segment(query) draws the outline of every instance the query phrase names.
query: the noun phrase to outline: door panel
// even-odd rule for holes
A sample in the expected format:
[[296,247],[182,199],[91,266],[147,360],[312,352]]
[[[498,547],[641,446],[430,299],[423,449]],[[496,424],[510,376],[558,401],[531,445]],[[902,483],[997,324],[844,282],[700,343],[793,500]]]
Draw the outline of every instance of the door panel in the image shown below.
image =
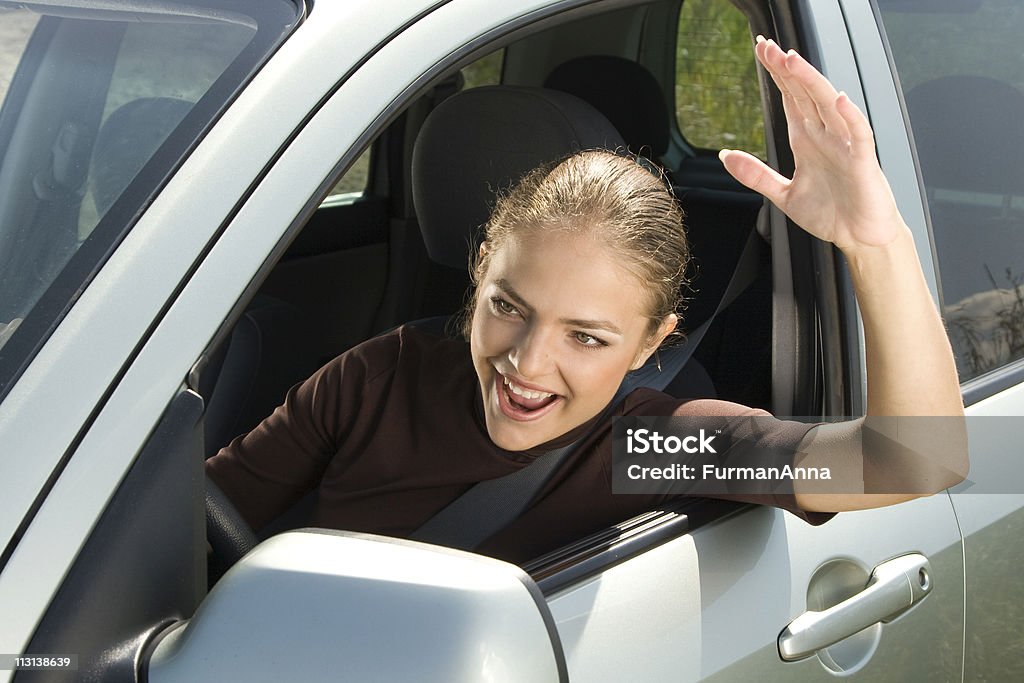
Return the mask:
[[[867,2],[840,0],[854,42],[872,115],[887,137],[876,136],[881,159],[902,207],[928,208],[928,226],[915,210],[911,224],[932,288],[936,263],[943,290],[943,313],[958,362],[969,421],[970,481],[952,489],[952,500],[963,536],[966,573],[965,680],[1018,680],[1024,675],[1024,585],[1019,574],[1024,557],[1024,499],[1018,416],[1024,414],[1020,348],[1012,343],[992,345],[1001,334],[1004,342],[1019,336],[1012,294],[1020,259],[1020,200],[1023,175],[1019,163],[1019,118],[1021,58],[1017,37],[1024,18],[1018,3],[995,0],[967,3],[877,3],[878,16]],[[959,81],[958,97],[941,96],[933,107],[925,95],[937,85],[945,91]],[[948,35],[954,26],[957,39],[942,47],[929,38],[939,32]],[[913,172],[894,177],[884,160],[902,157],[899,167]],[[962,123],[961,107],[975,107],[974,125]],[[893,81],[901,88],[906,111],[900,107]],[[905,119],[913,129],[913,141],[908,135]]]
[[[954,680],[960,678],[963,611],[963,570],[959,536],[948,495],[942,494],[891,508],[843,514],[818,528],[776,509],[754,508],[701,528],[549,598],[574,680],[601,681],[632,680],[830,680],[838,675],[823,664],[832,656],[834,668],[846,668],[858,680]],[[775,639],[790,621],[808,609],[808,587],[815,570],[835,560],[861,569],[865,578],[876,564],[909,552],[919,552],[930,558],[934,591],[917,606],[893,622],[876,628],[868,642],[829,648],[830,652],[795,663],[782,662]]]
[[1020,417],[1024,412],[1024,387],[1019,386],[990,397],[969,407],[969,439],[971,450],[970,480],[976,483],[972,486],[967,482],[953,489],[953,501],[965,539],[967,608],[965,628],[965,680],[1020,680],[1024,675],[1024,582],[1020,578],[1024,562],[1024,491],[1013,492],[1011,487],[1024,481],[1020,456]]
[[98,522],[46,612],[25,653],[77,654],[77,669],[19,671],[14,680],[19,683],[91,680],[136,682],[136,655],[158,627],[192,613],[205,594],[206,583],[202,472],[202,399],[188,390],[176,396]]

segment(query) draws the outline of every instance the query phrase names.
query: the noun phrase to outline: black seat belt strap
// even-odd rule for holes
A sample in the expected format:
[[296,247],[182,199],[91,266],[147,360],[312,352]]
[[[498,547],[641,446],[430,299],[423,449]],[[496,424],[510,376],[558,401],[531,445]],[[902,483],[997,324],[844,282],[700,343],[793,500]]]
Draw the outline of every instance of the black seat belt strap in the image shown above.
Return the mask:
[[409,538],[416,540],[469,550],[473,549],[481,542],[509,524],[521,514],[557,467],[574,450],[575,442],[567,446],[538,456],[534,462],[511,474],[477,483],[415,531]]
[[757,277],[759,270],[759,255],[763,243],[757,231],[752,229],[748,236],[729,281],[713,313],[700,325],[688,334],[682,343],[664,348],[658,352],[660,357],[660,366],[649,361],[641,368],[627,375],[612,402],[616,403],[637,388],[651,388],[659,391],[667,387],[689,360],[717,316],[735,300]]

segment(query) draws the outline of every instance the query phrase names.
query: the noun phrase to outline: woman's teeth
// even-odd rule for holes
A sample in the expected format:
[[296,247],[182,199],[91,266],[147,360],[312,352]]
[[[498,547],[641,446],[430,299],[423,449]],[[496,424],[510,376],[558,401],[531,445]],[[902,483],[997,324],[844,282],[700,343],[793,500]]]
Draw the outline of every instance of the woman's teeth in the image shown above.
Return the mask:
[[554,396],[554,394],[550,393],[531,391],[520,387],[516,385],[507,378],[503,376],[504,382],[511,392],[526,399],[534,400],[548,398]]

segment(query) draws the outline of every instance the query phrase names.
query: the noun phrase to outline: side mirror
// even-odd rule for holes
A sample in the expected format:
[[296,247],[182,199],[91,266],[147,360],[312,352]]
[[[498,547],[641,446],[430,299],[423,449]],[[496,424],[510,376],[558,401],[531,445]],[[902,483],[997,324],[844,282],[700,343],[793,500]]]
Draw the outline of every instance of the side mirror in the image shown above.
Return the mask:
[[272,537],[250,552],[220,580],[189,621],[171,626],[149,651],[148,680],[154,683],[245,680],[250,681],[434,681],[447,683],[489,681],[564,681],[568,680],[561,644],[546,602],[531,578],[516,565],[464,552],[419,543],[364,534],[305,529]]

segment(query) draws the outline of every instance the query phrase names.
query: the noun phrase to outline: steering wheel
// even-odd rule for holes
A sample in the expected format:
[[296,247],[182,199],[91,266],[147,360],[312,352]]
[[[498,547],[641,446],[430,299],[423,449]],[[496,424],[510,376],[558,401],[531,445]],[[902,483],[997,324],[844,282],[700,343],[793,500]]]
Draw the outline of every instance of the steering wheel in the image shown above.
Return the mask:
[[258,544],[259,540],[254,532],[233,504],[214,482],[206,476],[205,487],[205,508],[207,540],[213,550],[208,562],[208,582],[211,586],[233,565]]

